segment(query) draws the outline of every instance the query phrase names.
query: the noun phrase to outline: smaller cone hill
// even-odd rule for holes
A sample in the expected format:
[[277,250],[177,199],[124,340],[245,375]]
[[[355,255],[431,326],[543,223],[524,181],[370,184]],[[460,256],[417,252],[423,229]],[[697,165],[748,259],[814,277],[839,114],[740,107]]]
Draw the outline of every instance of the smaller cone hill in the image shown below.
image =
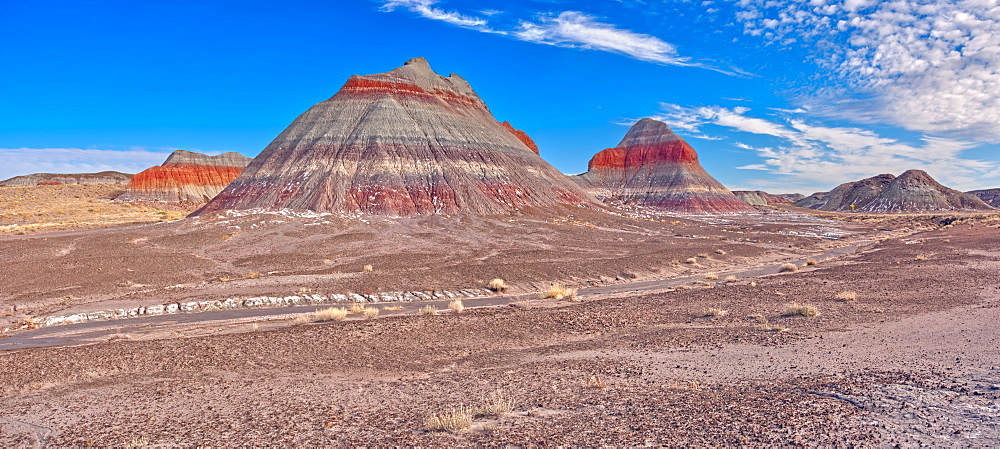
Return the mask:
[[498,122],[467,81],[455,74],[445,77],[435,73],[424,58],[416,58],[387,73],[351,77],[334,96],[301,114],[255,158],[238,178],[194,215],[228,209],[284,209],[403,216],[465,213],[479,215],[506,214],[528,208],[543,209],[552,206],[599,205],[596,200],[539,156],[537,147],[527,135],[506,122]]
[[231,152],[213,156],[181,150],[177,150],[172,153],[162,165],[149,168],[133,176],[127,187],[126,192],[116,198],[117,201],[141,201],[191,203],[205,203],[215,196],[239,175],[251,159],[238,153]]
[[644,206],[669,211],[689,213],[725,213],[753,211],[751,206],[737,197],[702,168],[695,150],[661,121],[645,118],[633,125],[618,146],[601,151],[590,160],[587,173],[572,177],[595,196],[606,201]]
[[849,212],[854,204],[854,211],[877,213],[913,213],[934,211],[991,210],[990,206],[974,195],[960,192],[943,186],[922,170],[908,170],[898,177],[888,174],[884,174],[854,182],[845,183],[826,194],[815,194],[796,203],[798,206],[827,211]]

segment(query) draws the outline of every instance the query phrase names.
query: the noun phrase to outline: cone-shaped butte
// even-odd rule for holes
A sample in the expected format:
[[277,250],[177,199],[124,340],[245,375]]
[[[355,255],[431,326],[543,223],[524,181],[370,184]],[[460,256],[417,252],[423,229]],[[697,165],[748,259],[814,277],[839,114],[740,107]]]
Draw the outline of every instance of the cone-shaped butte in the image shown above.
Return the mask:
[[527,135],[497,121],[466,81],[454,73],[445,78],[433,72],[425,59],[419,57],[388,73],[351,77],[336,95],[304,112],[260,153],[237,179],[196,214],[228,209],[283,209],[376,214],[396,216],[467,213],[481,215],[506,214],[526,208],[542,208],[558,205],[599,204],[589,194],[529,149]]
[[887,173],[857,181],[842,184],[826,194],[815,194],[797,202],[797,206],[829,211],[850,211],[880,213],[908,213],[934,211],[991,210],[992,208],[975,195],[960,192],[943,186],[922,170],[909,170],[897,177]]
[[755,210],[751,206],[737,197],[702,168],[695,150],[676,134],[663,122],[646,118],[634,124],[617,147],[606,149],[596,154],[589,163],[588,172],[574,177],[576,181],[597,197],[608,202],[639,205],[669,211],[689,213],[729,213]]
[[239,175],[251,159],[238,153],[231,152],[215,156],[181,150],[177,150],[172,153],[162,165],[149,168],[133,176],[128,184],[126,192],[116,198],[117,201],[143,201],[193,203],[205,203],[215,196]]

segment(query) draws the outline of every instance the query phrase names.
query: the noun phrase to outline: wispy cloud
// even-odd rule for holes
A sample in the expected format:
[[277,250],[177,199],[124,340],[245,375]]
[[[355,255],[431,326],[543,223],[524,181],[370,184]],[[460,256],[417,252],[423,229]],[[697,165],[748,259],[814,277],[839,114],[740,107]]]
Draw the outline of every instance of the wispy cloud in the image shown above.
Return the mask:
[[20,175],[35,173],[90,173],[110,170],[128,173],[135,173],[163,162],[171,151],[161,150],[133,149],[124,150],[61,148],[26,148],[6,149],[0,148],[0,180]]
[[493,10],[478,11],[479,16],[439,8],[439,0],[384,0],[381,10],[388,12],[403,8],[423,17],[478,31],[504,35],[522,41],[569,48],[610,52],[620,54],[634,59],[667,65],[694,66],[718,70],[692,61],[688,58],[680,55],[675,46],[657,37],[621,28],[617,25],[600,21],[598,17],[578,11],[564,11],[557,14],[539,14],[527,20],[519,20],[516,25],[496,26],[490,23],[489,17],[499,15],[499,11]]
[[787,113],[780,117],[761,118],[749,115],[750,109],[744,107],[728,108],[718,106],[688,107],[664,103],[662,107],[663,111],[657,118],[679,128],[700,133],[710,133],[710,129],[741,132],[766,137],[769,145],[753,145],[737,141],[735,147],[751,152],[762,159],[761,163],[748,164],[737,168],[766,171],[783,177],[783,183],[820,190],[845,182],[872,176],[881,173],[899,173],[908,169],[925,169],[945,184],[963,190],[986,187],[995,184],[1000,185],[1000,163],[964,158],[963,152],[978,146],[973,142],[924,135],[917,144],[882,136],[870,130],[854,127],[836,127],[812,124],[794,114]]
[[[747,34],[763,37],[778,46],[793,38],[812,52],[816,62],[844,83],[818,92],[813,111],[854,119],[864,118],[890,122],[908,129],[992,142],[1000,141],[1000,19],[997,2],[993,0],[883,0],[811,0],[732,0],[741,10],[736,16]],[[845,97],[853,101],[836,101]]]

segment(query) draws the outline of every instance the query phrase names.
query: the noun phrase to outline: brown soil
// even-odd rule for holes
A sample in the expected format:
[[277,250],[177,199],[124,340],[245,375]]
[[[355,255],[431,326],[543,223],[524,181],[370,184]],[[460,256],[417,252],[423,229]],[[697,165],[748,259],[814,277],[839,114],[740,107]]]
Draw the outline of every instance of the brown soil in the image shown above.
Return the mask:
[[[9,318],[162,299],[284,292],[305,285],[321,290],[404,289],[413,284],[462,287],[502,276],[520,292],[534,291],[556,279],[571,285],[635,282],[800,257],[846,242],[807,236],[839,227],[881,241],[857,255],[784,274],[665,292],[594,296],[577,303],[531,300],[509,306],[433,316],[409,315],[318,324],[287,324],[277,329],[194,337],[135,340],[125,332],[88,346],[41,348],[0,352],[0,443],[7,446],[131,446],[564,445],[947,445],[988,446],[1000,444],[997,405],[1000,395],[1000,338],[993,329],[1000,312],[1000,236],[994,220],[932,228],[933,220],[835,224],[773,214],[745,219],[614,219],[580,213],[570,219],[441,217],[393,221],[326,217],[251,216],[181,222],[0,241],[0,256],[14,263],[3,279],[3,303],[20,305]],[[513,400],[512,411],[502,417],[477,417],[469,430],[430,433],[426,418],[464,405],[476,407],[497,391]],[[784,314],[792,302],[815,306],[821,314],[812,318]],[[216,278],[252,270],[265,276],[222,283]],[[857,292],[857,301],[834,299],[843,291]],[[729,311],[723,317],[706,317],[709,307]],[[671,261],[697,257],[699,267]],[[374,264],[375,272],[361,273],[362,264]],[[117,287],[126,278],[142,286]]]
[[66,184],[65,185],[21,186],[0,187],[0,236],[27,235],[58,231],[94,229],[126,224],[160,222],[181,218],[192,211],[160,205],[143,205],[112,202],[111,199],[124,192],[124,184]]

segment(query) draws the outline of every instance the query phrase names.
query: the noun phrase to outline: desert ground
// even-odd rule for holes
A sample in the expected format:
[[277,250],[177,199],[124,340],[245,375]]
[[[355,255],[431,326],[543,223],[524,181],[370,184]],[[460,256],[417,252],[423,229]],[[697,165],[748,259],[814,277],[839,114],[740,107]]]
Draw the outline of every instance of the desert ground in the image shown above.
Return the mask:
[[[567,209],[488,218],[465,216],[398,219],[302,213],[230,213],[209,217],[0,237],[0,331],[0,445],[11,447],[190,447],[403,445],[408,446],[773,446],[777,445],[990,447],[1000,444],[1000,281],[1000,218],[995,214],[882,216],[845,214],[806,215],[802,210],[762,209],[757,215],[691,216]],[[357,303],[380,312],[350,313],[343,320],[319,321],[314,311]],[[553,283],[580,290],[575,298],[540,298]],[[510,288],[500,293],[486,288],[492,278],[503,278]],[[127,318],[129,310],[158,311]],[[259,298],[282,298],[266,308]],[[314,303],[286,303],[309,296]],[[447,307],[458,298],[466,308]]]

